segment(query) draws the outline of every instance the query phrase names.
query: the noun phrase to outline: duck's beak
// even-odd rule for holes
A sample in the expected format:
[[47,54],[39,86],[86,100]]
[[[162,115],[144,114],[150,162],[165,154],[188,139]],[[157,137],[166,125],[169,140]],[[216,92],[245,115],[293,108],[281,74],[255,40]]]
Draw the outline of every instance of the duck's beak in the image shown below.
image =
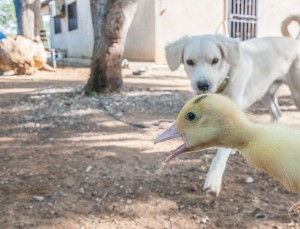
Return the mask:
[[[176,123],[173,123],[169,128],[154,139],[154,144],[165,141],[175,138],[182,137],[181,133],[179,133],[176,129]],[[164,162],[167,163],[174,159],[177,156],[182,153],[186,152],[188,149],[185,143],[184,143],[174,150],[170,156],[166,158]]]
[[154,144],[161,142],[166,141],[170,139],[181,137],[181,135],[176,129],[176,123],[173,123],[170,127],[158,136],[153,140],[154,142]]

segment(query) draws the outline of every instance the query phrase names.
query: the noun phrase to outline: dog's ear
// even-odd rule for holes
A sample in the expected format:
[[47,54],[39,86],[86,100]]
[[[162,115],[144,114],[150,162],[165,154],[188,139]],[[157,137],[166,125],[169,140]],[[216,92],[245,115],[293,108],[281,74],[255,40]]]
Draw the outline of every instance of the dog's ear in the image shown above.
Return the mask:
[[173,71],[177,69],[179,69],[178,68],[182,62],[183,56],[183,51],[186,44],[188,40],[188,36],[186,36],[172,43],[168,44],[165,48],[166,57],[169,68]]
[[228,38],[224,36],[220,35],[216,35],[217,43],[219,46],[221,50],[223,56],[230,65],[235,66],[238,64],[240,57],[240,40],[238,39]]

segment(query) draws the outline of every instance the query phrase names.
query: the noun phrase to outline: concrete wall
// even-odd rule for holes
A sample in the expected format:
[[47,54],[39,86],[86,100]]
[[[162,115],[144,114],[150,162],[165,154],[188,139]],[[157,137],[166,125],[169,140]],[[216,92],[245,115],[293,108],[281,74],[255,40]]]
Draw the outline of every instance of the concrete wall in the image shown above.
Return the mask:
[[[138,6],[136,14],[129,29],[126,42],[124,57],[131,60],[150,61],[154,61],[158,63],[166,63],[164,48],[166,44],[175,40],[185,35],[191,35],[212,34],[217,33],[226,34],[226,30],[228,25],[227,16],[227,0],[189,0],[185,1],[181,0],[140,0]],[[68,56],[73,57],[91,57],[93,46],[93,34],[92,23],[90,13],[90,4],[88,0],[77,0],[78,25],[79,29],[68,32],[68,24],[67,17],[62,19],[62,34],[54,34],[54,30],[53,23],[51,23],[51,39],[53,48],[68,49]],[[280,27],[282,21],[289,15],[300,13],[300,1],[298,0],[267,0],[259,0],[259,9],[258,36],[281,36]],[[71,3],[75,0],[66,0],[67,5]],[[294,30],[299,29],[298,24]]]
[[156,37],[155,30],[155,1],[151,0],[140,0],[138,4],[137,10],[134,17],[129,29],[126,40],[124,56],[129,59],[134,60],[153,61],[155,58],[155,35]]
[[[185,35],[189,35],[210,33],[215,33],[223,18],[223,12],[224,0],[216,0],[211,8],[211,0],[191,0],[187,1],[177,0],[140,0],[138,6],[136,13],[128,32],[125,47],[124,57],[132,60],[151,61],[155,61],[159,63],[165,63],[164,51],[164,47],[167,43],[172,41]],[[51,35],[52,47],[66,50],[69,57],[92,57],[93,41],[92,23],[90,13],[90,5],[88,1],[84,0],[77,0],[78,25],[79,29],[72,31],[68,31],[68,23],[67,16],[62,19],[62,33],[58,34],[54,34],[53,18],[51,25]],[[75,1],[73,0],[66,0],[67,5]],[[208,8],[210,8],[210,13],[206,13]]]
[[224,33],[221,26],[224,19],[224,3],[226,5],[226,0],[213,0],[215,1],[207,0],[190,0],[186,1],[178,0],[163,0],[159,1],[154,1],[157,3],[156,8],[156,62],[162,63],[166,63],[164,49],[166,44],[171,42],[186,35],[196,35],[220,33]]
[[[78,29],[71,31],[68,30],[68,18],[67,16],[61,19],[62,21],[62,33],[56,34],[54,32],[54,26],[53,19],[51,19],[51,41],[52,47],[67,50],[67,55],[70,57],[82,57],[84,58],[92,56],[93,44],[93,34],[92,21],[90,13],[90,6],[89,1],[85,0],[77,0],[77,9],[78,25]],[[66,6],[75,1],[73,0],[66,0]]]
[[[258,35],[259,37],[264,36],[282,36],[280,28],[281,24],[281,23],[284,19],[292,14],[300,14],[300,1],[298,0],[271,0],[273,1],[267,0],[260,0],[260,15],[258,31]],[[299,26],[297,26],[293,28],[295,34],[295,30],[299,31]]]

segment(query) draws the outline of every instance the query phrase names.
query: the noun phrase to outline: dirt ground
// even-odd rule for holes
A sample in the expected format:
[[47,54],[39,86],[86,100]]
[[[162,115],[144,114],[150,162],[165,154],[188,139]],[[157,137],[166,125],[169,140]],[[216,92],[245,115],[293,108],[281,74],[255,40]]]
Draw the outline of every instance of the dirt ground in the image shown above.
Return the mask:
[[[103,229],[128,228],[170,229],[223,228],[299,228],[299,216],[289,216],[287,212],[292,203],[300,200],[300,196],[287,191],[277,182],[262,172],[247,165],[240,154],[231,155],[224,177],[222,190],[219,197],[202,190],[210,162],[215,154],[214,150],[181,155],[177,161],[167,164],[162,163],[172,149],[179,145],[179,141],[154,146],[152,139],[172,122],[183,105],[192,95],[189,82],[182,72],[176,75],[150,67],[146,73],[136,76],[132,75],[130,70],[124,71],[125,90],[120,94],[82,97],[82,90],[88,78],[89,68],[69,68],[58,69],[57,73],[38,72],[33,76],[0,76],[0,228],[42,228],[77,229],[99,228]],[[287,89],[282,87],[280,101],[283,112],[282,122],[294,125],[300,125],[300,114],[293,105]],[[269,121],[267,110],[258,102],[250,110],[251,117],[258,121]]]

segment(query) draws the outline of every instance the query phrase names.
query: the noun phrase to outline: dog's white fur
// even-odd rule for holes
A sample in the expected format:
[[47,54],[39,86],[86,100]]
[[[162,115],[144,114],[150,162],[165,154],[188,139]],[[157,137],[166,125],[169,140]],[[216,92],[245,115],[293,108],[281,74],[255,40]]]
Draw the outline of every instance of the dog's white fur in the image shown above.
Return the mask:
[[[252,39],[247,41],[241,42],[239,40],[219,35],[205,35],[201,36],[184,37],[166,46],[166,56],[168,64],[171,70],[176,70],[183,62],[185,71],[190,79],[193,90],[197,93],[208,92],[216,92],[228,74],[230,78],[228,83],[222,93],[228,96],[243,109],[247,108],[260,99],[269,107],[273,120],[280,118],[281,114],[277,99],[276,92],[278,88],[282,83],[286,83],[289,87],[295,104],[300,110],[300,41],[291,38],[281,37],[269,37]],[[214,192],[218,195],[221,189],[222,178],[231,149],[225,149],[221,148],[217,153],[213,160],[206,178],[204,188]],[[198,84],[205,81],[209,86],[204,90],[199,89]],[[215,63],[214,58],[219,60]]]

